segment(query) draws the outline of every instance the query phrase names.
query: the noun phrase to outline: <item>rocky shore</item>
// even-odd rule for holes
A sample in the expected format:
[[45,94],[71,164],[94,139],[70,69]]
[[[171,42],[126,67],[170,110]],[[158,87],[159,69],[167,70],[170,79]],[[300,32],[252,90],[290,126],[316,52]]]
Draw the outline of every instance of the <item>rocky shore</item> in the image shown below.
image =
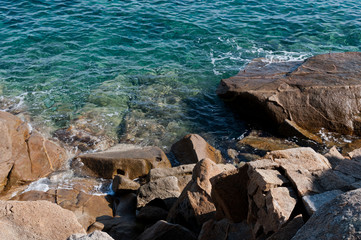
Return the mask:
[[[361,239],[361,150],[357,140],[341,148],[328,142],[328,153],[320,153],[309,147],[302,147],[287,139],[265,136],[256,131],[251,132],[226,151],[227,155],[218,150],[197,134],[188,134],[172,145],[171,152],[166,154],[159,147],[124,144],[111,145],[108,140],[92,136],[89,132],[72,129],[57,131],[54,139],[47,138],[16,116],[0,110],[0,235],[5,239],[67,239],[71,240],[106,239],[171,240],[184,239],[213,240],[254,239],[284,240],[291,239]],[[265,64],[261,59],[257,59],[233,78],[222,80],[217,93],[230,102],[238,113],[247,113],[247,118],[257,117],[276,129],[279,134],[307,139],[311,144],[325,144],[323,139],[316,133],[322,128],[342,134],[360,135],[358,89],[361,85],[361,53],[340,53],[315,56],[303,62],[294,62]],[[246,148],[256,149],[250,154],[239,151]]]

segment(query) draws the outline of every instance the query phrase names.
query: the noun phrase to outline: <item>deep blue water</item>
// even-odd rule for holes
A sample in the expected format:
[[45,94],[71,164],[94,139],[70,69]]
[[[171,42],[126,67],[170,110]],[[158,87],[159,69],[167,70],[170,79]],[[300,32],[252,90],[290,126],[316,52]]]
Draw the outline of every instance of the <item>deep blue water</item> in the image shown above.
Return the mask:
[[0,0],[0,95],[4,98],[29,112],[34,122],[53,130],[73,124],[82,127],[87,124],[92,131],[105,133],[112,137],[126,141],[167,146],[186,133],[196,132],[216,142],[241,135],[246,128],[245,124],[235,119],[215,95],[215,90],[220,79],[234,75],[253,58],[264,57],[269,61],[278,60],[286,61],[303,59],[312,55],[329,52],[361,51],[361,3],[357,0],[257,0],[224,0],[220,1],[206,0],[159,1],[154,0]]

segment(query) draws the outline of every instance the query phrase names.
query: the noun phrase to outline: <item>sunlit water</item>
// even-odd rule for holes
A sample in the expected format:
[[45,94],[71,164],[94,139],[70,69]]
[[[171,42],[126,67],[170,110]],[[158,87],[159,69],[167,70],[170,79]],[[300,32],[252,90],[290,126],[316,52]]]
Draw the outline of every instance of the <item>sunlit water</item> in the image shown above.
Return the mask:
[[0,92],[2,101],[13,101],[5,107],[23,108],[30,114],[34,123],[48,127],[52,131],[82,121],[89,124],[95,132],[101,131],[112,138],[122,141],[155,145],[167,147],[186,133],[192,132],[199,133],[213,143],[239,137],[246,130],[246,125],[235,118],[214,93],[220,79],[234,75],[254,58],[264,57],[271,61],[278,60],[287,61],[304,59],[315,54],[330,52],[359,51],[361,47],[361,4],[356,0],[298,0],[290,1],[286,0],[202,1],[189,1],[90,0],[0,0]]

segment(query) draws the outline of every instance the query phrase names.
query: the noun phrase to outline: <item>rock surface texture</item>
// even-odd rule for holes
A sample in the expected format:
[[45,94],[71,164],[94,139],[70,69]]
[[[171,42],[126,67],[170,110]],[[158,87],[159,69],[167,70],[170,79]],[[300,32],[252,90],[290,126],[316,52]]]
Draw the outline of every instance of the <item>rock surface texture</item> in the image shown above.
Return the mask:
[[62,240],[67,239],[70,235],[78,233],[85,234],[85,231],[72,212],[47,201],[29,201],[25,202],[13,201],[0,201],[0,233],[1,239],[14,240],[32,239],[39,240],[49,240],[47,239]]
[[98,153],[86,154],[79,156],[80,160],[84,165],[82,171],[87,175],[109,179],[113,178],[117,174],[123,175],[132,180],[139,177],[147,175],[152,168],[170,168],[171,164],[163,151],[157,147],[143,147],[145,148],[126,150],[113,150],[113,149]]
[[[255,113],[254,119],[272,122],[272,127],[277,126],[281,128],[280,132],[286,134],[291,125],[286,121],[291,121],[302,128],[315,133],[321,128],[345,134],[354,134],[361,135],[361,118],[360,113],[361,107],[361,52],[348,52],[346,53],[334,53],[314,56],[304,61],[268,63],[262,59],[256,59],[237,75],[221,81],[217,91],[218,95],[230,101],[236,101],[237,110],[246,113]],[[282,130],[282,125],[286,123],[287,127]],[[297,130],[297,125],[292,127]]]
[[342,239],[361,239],[361,201],[360,203],[361,195],[361,188],[338,196],[335,199],[324,205],[315,213],[297,233],[292,239],[295,240],[300,240],[305,239],[310,240]]
[[9,113],[0,111],[0,186],[0,192],[6,188],[8,188],[14,185],[18,185],[34,181],[40,178],[48,175],[52,172],[60,168],[68,158],[67,152],[56,143],[46,139],[41,134],[34,130],[32,130],[30,126],[17,117]]

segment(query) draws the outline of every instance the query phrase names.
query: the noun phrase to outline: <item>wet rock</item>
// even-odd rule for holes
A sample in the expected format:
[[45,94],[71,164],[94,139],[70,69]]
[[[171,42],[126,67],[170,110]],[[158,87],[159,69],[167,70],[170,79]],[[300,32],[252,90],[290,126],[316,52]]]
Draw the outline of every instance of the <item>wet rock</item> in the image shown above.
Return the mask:
[[78,129],[74,126],[70,127],[56,130],[53,135],[58,139],[63,142],[72,147],[76,148],[82,152],[96,150],[105,150],[111,146],[116,142],[104,135],[97,135],[82,129]]
[[202,229],[199,235],[198,240],[220,240],[218,239],[227,240],[249,240],[253,239],[252,236],[251,230],[245,222],[235,223],[232,222],[227,219],[223,219],[218,222],[212,219],[203,224]]
[[361,239],[361,225],[359,220],[361,217],[361,204],[360,206],[361,188],[338,196],[329,202],[325,204],[317,211],[316,211],[301,229],[297,233],[292,239],[296,240],[309,239]]
[[237,142],[237,145],[246,145],[258,150],[269,151],[281,150],[298,147],[298,145],[292,142],[280,139],[279,138],[265,137],[258,136],[257,133],[251,133],[250,135]]
[[247,219],[248,198],[247,197],[247,187],[249,178],[247,174],[248,166],[249,165],[245,165],[238,169],[226,171],[216,176],[211,179],[212,189],[211,196],[216,208],[216,218],[219,220],[225,218],[232,220],[234,222],[239,222]]
[[171,209],[167,218],[168,222],[179,224],[186,227],[195,232],[199,232],[203,223],[214,217],[216,209],[211,198],[211,192],[212,186],[209,180],[223,171],[211,160],[206,158],[197,163],[193,171],[192,180],[185,188],[176,202]]
[[296,122],[286,119],[285,120],[281,125],[280,125],[278,130],[280,134],[286,137],[289,136],[295,136],[301,139],[306,139],[311,140],[318,143],[322,143],[323,142],[321,138],[322,137],[316,136],[318,135],[313,134],[305,129],[302,128],[296,124]]
[[169,199],[169,200],[178,198],[181,193],[181,192],[178,186],[178,180],[177,178],[173,176],[169,176],[169,177],[160,178],[150,182],[140,187],[137,197],[137,203],[138,201],[137,207],[142,207],[146,205],[146,204],[154,199],[159,198],[164,200]]
[[68,155],[66,151],[56,143],[46,139],[39,133],[31,129],[28,124],[22,121],[15,116],[5,112],[0,112],[0,132],[4,134],[0,137],[0,192],[6,187],[7,189],[14,185],[18,185],[34,181],[40,178],[48,175],[62,166],[68,158]]
[[217,150],[206,142],[202,137],[196,134],[189,134],[184,137],[179,141],[172,145],[171,149],[178,161],[182,164],[187,164],[196,163],[205,158],[209,158],[216,163],[220,163],[223,161],[222,156],[219,150]]
[[85,234],[85,230],[81,226],[72,212],[47,201],[32,201],[28,202],[12,201],[0,201],[0,216],[2,224],[0,224],[0,234],[2,239],[35,239],[44,240],[48,239],[61,240],[65,239],[71,235],[78,233]]
[[252,119],[256,119],[269,126],[280,126],[286,119],[291,120],[301,127],[313,133],[317,132],[321,128],[344,134],[361,134],[359,114],[360,110],[359,103],[361,73],[359,69],[361,62],[361,52],[348,52],[346,53],[336,53],[319,55],[309,58],[303,62],[298,61],[292,62],[275,62],[270,64],[260,59],[255,59],[241,72],[237,76],[222,80],[217,91],[218,95],[232,102],[238,111],[246,112]]
[[303,215],[298,215],[281,228],[278,232],[274,233],[271,237],[267,238],[267,240],[291,240],[292,238],[297,232],[304,224],[304,222],[302,216]]
[[107,233],[100,231],[97,230],[87,235],[75,234],[69,237],[67,240],[112,240],[114,239],[107,234]]
[[175,240],[195,240],[197,239],[196,235],[187,229],[180,225],[176,224],[172,224],[162,220],[161,220],[149,228],[144,231],[139,237],[138,240],[166,240],[170,239]]
[[324,192],[320,194],[312,195],[307,195],[301,198],[305,206],[307,211],[310,216],[314,213],[324,204],[331,201],[332,200],[339,195],[343,193],[342,191],[338,190],[334,190],[332,191]]
[[109,179],[113,178],[116,174],[120,174],[132,179],[133,179],[147,175],[152,168],[167,168],[171,167],[169,160],[161,149],[157,147],[143,147],[145,148],[125,151],[114,151],[112,150],[103,152],[81,155],[79,156],[80,160],[84,165],[81,170],[84,174]]
[[140,188],[140,184],[134,181],[133,181],[122,175],[115,175],[113,179],[112,186],[112,191],[118,194],[119,194],[126,191],[136,191]]

